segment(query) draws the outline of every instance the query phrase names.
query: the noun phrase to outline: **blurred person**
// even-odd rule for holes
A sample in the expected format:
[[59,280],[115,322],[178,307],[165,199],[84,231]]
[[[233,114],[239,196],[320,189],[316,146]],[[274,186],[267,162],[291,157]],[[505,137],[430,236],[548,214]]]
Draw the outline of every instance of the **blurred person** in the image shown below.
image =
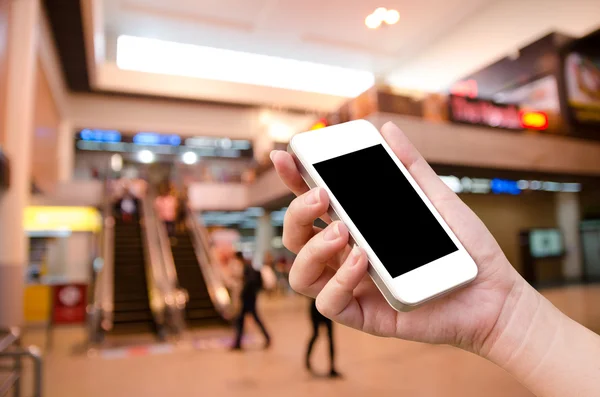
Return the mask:
[[329,348],[330,370],[328,376],[334,378],[342,376],[335,370],[335,354],[333,334],[333,321],[322,315],[317,309],[315,300],[311,298],[309,309],[313,333],[309,341],[306,354],[305,363],[306,367],[309,372],[313,373],[310,359],[314,345],[319,335],[319,330],[321,325],[325,326],[327,330],[329,343]]
[[233,251],[226,260],[225,282],[233,301],[240,303],[239,305],[241,308],[241,296],[244,285],[244,272],[245,262],[243,257],[238,257],[237,253]]
[[264,256],[262,267],[260,269],[262,280],[262,285],[266,292],[271,295],[276,291],[278,282],[277,277],[273,268],[273,258],[270,252],[266,252]]
[[261,273],[253,268],[250,262],[246,260],[241,252],[236,252],[236,258],[244,264],[243,281],[243,286],[241,294],[241,300],[242,308],[239,316],[236,322],[236,332],[235,341],[231,350],[240,350],[244,329],[245,318],[248,314],[252,315],[254,319],[264,336],[265,340],[265,348],[269,347],[271,343],[271,338],[263,323],[258,315],[256,308],[256,303],[258,295],[262,287],[262,280]]
[[177,216],[177,199],[171,192],[168,187],[161,188],[161,193],[155,200],[154,205],[158,216],[160,220],[164,223],[168,234],[172,239],[175,235],[175,223]]
[[[299,197],[292,202],[284,223],[284,239],[286,247],[297,254],[290,276],[290,281],[295,290],[316,299],[316,306],[321,313],[335,321],[370,334],[436,344],[449,344],[481,356],[503,368],[539,397],[586,396],[599,396],[600,336],[566,316],[523,279],[509,262],[492,235],[478,217],[445,185],[398,127],[388,122],[381,130],[382,135],[471,255],[480,270],[477,278],[466,286],[410,312],[397,312],[388,303],[368,275],[368,260],[364,251],[357,246],[349,247],[349,230],[339,221],[333,222],[326,216],[330,200],[322,187],[308,190],[291,156],[283,151],[273,152],[271,156],[277,171],[284,182]],[[330,223],[324,230],[313,228],[313,222],[320,217]]]
[[131,191],[129,187],[125,187],[123,195],[118,202],[118,208],[121,215],[121,218],[123,221],[128,223],[132,221],[134,216],[137,212],[138,206],[138,201],[135,195]]

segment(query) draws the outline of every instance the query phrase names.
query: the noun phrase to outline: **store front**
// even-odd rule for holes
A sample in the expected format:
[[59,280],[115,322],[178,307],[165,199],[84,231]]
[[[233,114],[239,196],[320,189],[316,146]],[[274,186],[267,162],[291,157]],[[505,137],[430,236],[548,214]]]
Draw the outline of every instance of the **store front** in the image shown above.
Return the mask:
[[[599,258],[595,247],[600,246],[600,233],[596,235],[594,219],[600,219],[600,108],[597,104],[597,92],[589,86],[597,74],[598,45],[600,34],[597,32],[576,42],[561,33],[552,33],[520,49],[518,57],[508,57],[460,79],[447,94],[424,94],[410,97],[396,93],[388,87],[374,87],[336,110],[315,120],[314,129],[362,118],[369,120],[378,127],[389,121],[396,123],[431,164],[441,178],[483,221],[495,237],[512,265],[532,283],[542,285],[565,281],[590,279],[598,274]],[[569,66],[574,56],[587,60],[578,69]]]
[[[29,259],[26,271],[26,285],[24,299],[25,320],[29,323],[44,323],[50,321],[51,315],[61,303],[61,297],[68,300],[67,308],[72,307],[71,314],[78,310],[75,316],[70,316],[70,321],[82,323],[85,319],[83,315],[87,299],[85,292],[92,279],[94,261],[98,254],[98,239],[102,224],[100,214],[96,208],[88,207],[41,206],[30,206],[25,208],[24,227],[29,239]],[[59,294],[65,288],[67,292]],[[68,322],[66,318],[61,319]]]

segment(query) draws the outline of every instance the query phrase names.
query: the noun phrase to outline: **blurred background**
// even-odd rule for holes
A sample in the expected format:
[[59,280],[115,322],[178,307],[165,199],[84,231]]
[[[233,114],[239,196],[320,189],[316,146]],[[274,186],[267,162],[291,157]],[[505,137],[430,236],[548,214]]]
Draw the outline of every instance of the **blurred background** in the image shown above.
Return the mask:
[[[268,159],[271,149],[284,149],[293,134],[364,117],[378,127],[391,120],[401,127],[443,180],[486,224],[515,268],[559,308],[595,332],[600,332],[600,179],[600,1],[596,0],[365,0],[361,1],[221,0],[0,0],[0,395],[29,396],[298,396],[313,395],[530,396],[529,392],[501,370],[482,359],[453,348],[377,338],[334,325],[335,367],[330,362],[326,328],[310,359],[305,356],[313,331],[309,301],[290,290],[287,278],[294,256],[281,243],[283,217],[293,197],[280,181]],[[267,340],[249,319],[243,338],[235,340],[249,265],[263,278],[256,308],[270,336]],[[388,208],[372,212],[384,220]]]

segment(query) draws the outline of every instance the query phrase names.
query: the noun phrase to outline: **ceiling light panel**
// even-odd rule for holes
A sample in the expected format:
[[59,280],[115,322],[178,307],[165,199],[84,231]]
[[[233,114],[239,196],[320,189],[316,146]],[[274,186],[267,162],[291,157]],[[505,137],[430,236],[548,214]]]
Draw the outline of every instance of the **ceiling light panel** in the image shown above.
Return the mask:
[[147,38],[122,35],[117,38],[117,66],[122,69],[143,72],[200,78],[211,80],[223,81],[318,93],[343,97],[355,97],[369,88],[374,84],[374,76],[371,72],[285,58],[165,41]]

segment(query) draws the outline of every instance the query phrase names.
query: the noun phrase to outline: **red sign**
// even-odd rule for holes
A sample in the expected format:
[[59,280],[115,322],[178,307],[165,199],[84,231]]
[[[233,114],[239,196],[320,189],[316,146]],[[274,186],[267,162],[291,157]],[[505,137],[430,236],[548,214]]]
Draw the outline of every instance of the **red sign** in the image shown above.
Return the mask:
[[499,104],[495,102],[452,95],[449,102],[449,115],[451,120],[457,122],[490,127],[517,130],[522,130],[521,119],[518,106],[510,104]]
[[548,121],[548,117],[545,112],[535,111],[521,111],[520,113],[521,123],[522,127],[527,129],[542,130],[546,130],[549,124]]
[[83,284],[67,284],[63,285],[57,285],[53,286],[53,298],[52,321],[55,324],[67,324],[84,323],[86,319],[86,303],[87,297],[86,295],[87,285]]

